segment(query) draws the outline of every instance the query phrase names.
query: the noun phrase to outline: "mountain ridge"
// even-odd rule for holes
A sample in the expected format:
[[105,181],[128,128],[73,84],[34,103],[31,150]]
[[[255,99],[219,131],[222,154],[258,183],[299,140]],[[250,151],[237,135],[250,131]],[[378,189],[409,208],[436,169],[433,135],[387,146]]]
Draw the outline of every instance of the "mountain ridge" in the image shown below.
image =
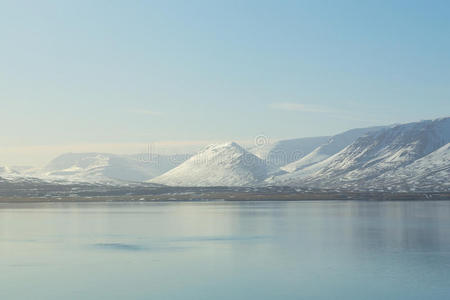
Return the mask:
[[440,119],[417,122],[398,125],[380,130],[359,138],[353,143],[334,155],[323,161],[299,171],[286,174],[274,179],[272,183],[290,185],[294,184],[322,187],[328,186],[334,188],[352,186],[368,187],[368,182],[375,182],[373,179],[390,170],[404,167],[440,148],[450,141],[450,118],[440,118]]
[[353,142],[358,138],[367,134],[368,133],[383,129],[386,126],[375,126],[377,127],[358,128],[349,130],[339,134],[332,136],[328,141],[300,159],[282,167],[282,169],[288,172],[294,172],[302,169],[324,160],[328,158],[337,153]]

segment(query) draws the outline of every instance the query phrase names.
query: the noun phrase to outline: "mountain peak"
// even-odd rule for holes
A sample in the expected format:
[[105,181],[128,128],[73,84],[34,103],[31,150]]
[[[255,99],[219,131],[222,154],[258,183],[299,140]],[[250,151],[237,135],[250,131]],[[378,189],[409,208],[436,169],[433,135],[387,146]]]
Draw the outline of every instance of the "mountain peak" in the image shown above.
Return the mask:
[[231,141],[227,142],[218,144],[211,144],[205,147],[203,150],[221,149],[243,149],[240,145],[233,141]]
[[261,181],[268,175],[269,168],[264,161],[247,151],[234,141],[217,145],[210,145],[198,153],[182,164],[166,173],[154,179],[149,182],[171,185],[182,186],[240,186],[251,185]]

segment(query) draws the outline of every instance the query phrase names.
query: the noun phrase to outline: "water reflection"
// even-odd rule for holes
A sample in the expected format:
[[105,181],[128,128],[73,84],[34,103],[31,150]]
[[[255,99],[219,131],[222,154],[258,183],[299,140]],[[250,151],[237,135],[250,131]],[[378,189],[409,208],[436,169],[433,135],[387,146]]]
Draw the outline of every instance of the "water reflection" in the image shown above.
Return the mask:
[[[0,265],[1,299],[90,299],[113,298],[142,299],[331,299],[448,299],[450,292],[450,202],[384,202],[326,201],[322,202],[290,202],[124,203],[17,204],[0,206]],[[23,288],[32,285],[33,289]]]
[[92,245],[93,247],[105,250],[109,250],[128,251],[143,251],[148,249],[144,247],[143,246],[130,244],[120,243],[97,243]]

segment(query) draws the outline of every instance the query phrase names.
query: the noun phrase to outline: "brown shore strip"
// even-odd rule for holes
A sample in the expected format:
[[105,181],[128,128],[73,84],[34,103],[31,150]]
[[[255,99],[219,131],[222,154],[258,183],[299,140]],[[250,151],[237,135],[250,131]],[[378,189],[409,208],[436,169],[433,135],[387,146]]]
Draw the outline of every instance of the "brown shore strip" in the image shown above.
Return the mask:
[[24,196],[0,196],[0,203],[23,203],[56,202],[60,203],[81,202],[152,202],[175,201],[279,201],[319,201],[323,200],[358,201],[415,201],[438,200],[450,200],[450,193],[409,193],[361,192],[316,192],[274,193],[246,192],[239,191],[237,192],[210,192],[188,193],[166,193],[142,195],[112,195],[90,196],[46,196],[42,197]]

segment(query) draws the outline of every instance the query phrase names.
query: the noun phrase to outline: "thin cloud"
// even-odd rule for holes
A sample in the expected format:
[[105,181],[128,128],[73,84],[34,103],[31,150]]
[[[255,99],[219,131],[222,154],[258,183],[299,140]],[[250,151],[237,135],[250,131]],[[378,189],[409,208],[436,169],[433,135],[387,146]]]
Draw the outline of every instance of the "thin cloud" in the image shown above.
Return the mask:
[[157,116],[162,115],[162,113],[157,111],[142,109],[134,109],[129,111],[131,112],[131,113],[144,115]]
[[334,112],[335,111],[329,109],[329,108],[318,106],[304,104],[292,102],[276,102],[278,103],[273,103],[269,106],[273,109],[289,111],[305,112],[326,113]]

